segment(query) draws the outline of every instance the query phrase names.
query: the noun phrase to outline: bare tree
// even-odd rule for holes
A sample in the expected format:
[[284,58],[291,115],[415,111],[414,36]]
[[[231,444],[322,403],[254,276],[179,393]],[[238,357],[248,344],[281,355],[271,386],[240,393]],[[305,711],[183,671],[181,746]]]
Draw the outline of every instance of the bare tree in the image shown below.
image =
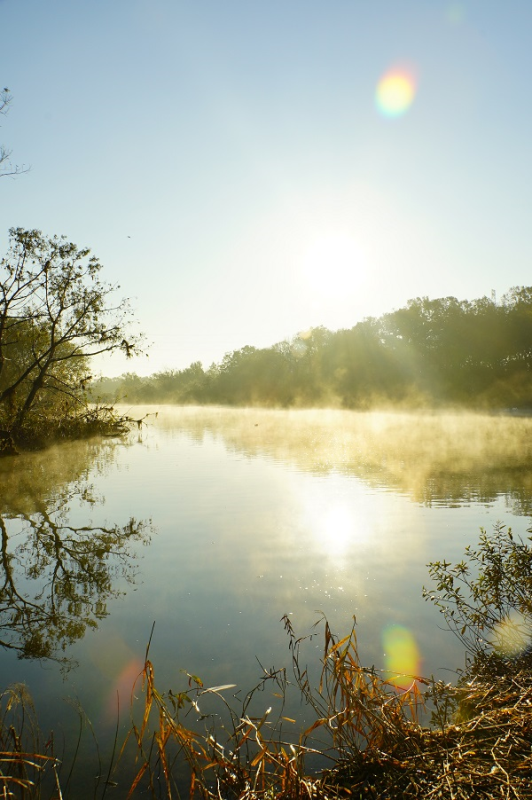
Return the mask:
[[[13,165],[10,159],[12,151],[0,144],[0,177],[15,176],[25,173],[29,171],[29,167]],[[5,115],[8,113],[12,98],[8,88],[4,87],[0,94],[0,114]]]

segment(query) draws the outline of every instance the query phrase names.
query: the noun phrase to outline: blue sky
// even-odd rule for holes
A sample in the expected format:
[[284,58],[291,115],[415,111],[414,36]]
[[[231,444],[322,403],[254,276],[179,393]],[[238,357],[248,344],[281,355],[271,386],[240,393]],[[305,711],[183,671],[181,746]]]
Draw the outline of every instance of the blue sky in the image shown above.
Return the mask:
[[[0,180],[0,242],[5,251],[9,226],[37,228],[48,234],[63,234],[81,246],[89,246],[105,266],[104,276],[131,297],[138,321],[152,343],[149,358],[126,363],[119,358],[99,366],[109,376],[129,369],[145,374],[201,360],[205,366],[244,345],[267,346],[321,323],[334,330],[402,306],[415,296],[473,298],[531,283],[532,107],[530,100],[532,5],[529,0],[327,0],[0,0],[0,82],[12,91],[11,113],[1,120],[0,141],[12,150],[14,163],[32,165],[28,175]],[[400,70],[414,78],[414,102],[395,118],[382,113],[374,103],[378,83],[387,72]]]

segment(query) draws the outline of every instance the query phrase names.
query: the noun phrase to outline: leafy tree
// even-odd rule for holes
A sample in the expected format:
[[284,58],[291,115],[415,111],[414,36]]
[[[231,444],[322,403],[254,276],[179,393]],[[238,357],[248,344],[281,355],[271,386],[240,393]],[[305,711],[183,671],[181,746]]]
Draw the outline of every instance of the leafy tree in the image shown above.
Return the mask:
[[11,246],[7,256],[0,263],[0,436],[12,446],[21,441],[31,442],[44,433],[53,434],[59,421],[65,431],[65,418],[75,422],[87,409],[87,385],[90,379],[89,363],[90,357],[119,350],[129,357],[141,352],[142,336],[130,333],[131,313],[128,299],[114,303],[112,298],[117,288],[100,280],[101,264],[86,248],[81,249],[63,237],[46,238],[37,230],[28,231],[18,228],[10,230]]
[[332,332],[323,327],[314,328],[267,348],[245,347],[226,354],[222,361],[205,372],[198,363],[185,370],[171,370],[143,379],[131,375],[123,376],[119,390],[134,402],[221,403],[230,405],[299,406],[341,406],[349,408],[366,408],[399,404],[403,407],[455,405],[477,408],[531,407],[532,403],[532,287],[515,287],[498,303],[486,297],[471,301],[460,301],[453,297],[412,299],[405,307],[377,318],[366,318],[350,329]]
[[432,601],[443,615],[449,627],[457,636],[474,659],[479,659],[491,653],[501,658],[514,658],[532,652],[532,549],[530,544],[514,536],[510,529],[498,522],[490,535],[482,528],[478,548],[467,546],[465,550],[466,558],[454,566],[446,561],[429,563],[429,572],[435,586],[431,589],[423,589],[423,597]]

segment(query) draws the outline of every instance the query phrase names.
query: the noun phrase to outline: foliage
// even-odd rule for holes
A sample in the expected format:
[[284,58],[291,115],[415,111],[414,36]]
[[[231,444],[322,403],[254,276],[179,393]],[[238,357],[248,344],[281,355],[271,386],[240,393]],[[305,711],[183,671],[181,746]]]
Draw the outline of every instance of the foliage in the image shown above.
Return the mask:
[[[127,798],[142,796],[173,798],[187,790],[190,798],[256,800],[322,800],[362,798],[401,800],[429,797],[457,800],[492,800],[497,797],[530,800],[532,781],[532,674],[529,656],[511,664],[499,655],[499,671],[485,670],[480,659],[464,672],[457,687],[409,675],[406,690],[398,688],[396,681],[360,664],[354,627],[348,635],[338,640],[323,619],[323,651],[319,681],[315,686],[303,661],[303,647],[308,637],[298,638],[288,617],[283,617],[292,656],[294,682],[288,680],[285,670],[264,670],[258,685],[240,700],[234,685],[205,687],[199,677],[185,673],[184,684],[162,692],[157,688],[148,646],[142,674],[142,695],[136,700],[141,686],[132,687],[131,728],[120,748],[115,744],[108,768],[98,770],[105,783],[95,785],[94,797],[105,797],[108,786],[129,786]],[[63,790],[59,785],[59,763],[37,737],[32,749],[23,748],[24,730],[37,730],[30,699],[20,686],[3,693],[4,716],[0,723],[0,736],[4,748],[0,769],[5,796],[39,797],[44,776],[54,780],[58,797],[68,797],[69,778]],[[464,604],[460,594],[443,587],[474,631],[478,626],[475,608],[490,625],[499,618],[503,603],[520,605],[525,598],[530,562],[526,544],[514,541],[511,532],[498,525],[491,543],[483,532],[478,550],[468,552],[495,591]],[[309,722],[299,731],[295,720],[286,716],[285,703],[289,691],[299,691]],[[513,595],[501,572],[507,565],[521,590]],[[432,727],[421,724],[426,704],[433,705]],[[437,579],[448,573],[450,563],[432,568]],[[480,576],[463,578],[468,587],[481,585]],[[19,719],[12,722],[6,715],[18,709]],[[460,567],[458,577],[468,574]]]
[[100,281],[101,264],[87,249],[80,249],[62,237],[45,238],[39,231],[18,228],[10,230],[11,248],[0,264],[0,444],[11,450],[18,444],[30,445],[39,440],[78,431],[88,419],[87,386],[90,379],[90,357],[121,350],[128,358],[141,351],[141,336],[129,334],[131,312],[127,298],[116,303],[112,299],[116,287]]
[[[224,694],[233,686],[204,688],[200,678],[188,675],[188,689],[160,694],[155,684],[154,669],[147,655],[143,674],[144,705],[140,723],[133,723],[131,735],[137,746],[140,763],[127,798],[147,790],[153,797],[176,797],[184,785],[178,764],[188,764],[190,797],[217,800],[221,797],[255,800],[259,798],[322,799],[363,797],[397,799],[435,797],[468,800],[475,798],[513,797],[517,800],[531,800],[532,761],[530,746],[532,738],[532,678],[530,670],[502,675],[488,682],[483,677],[471,675],[466,686],[454,687],[410,676],[413,681],[407,691],[398,691],[396,685],[359,663],[354,632],[338,641],[324,620],[324,649],[319,686],[311,685],[306,667],[301,666],[300,640],[295,635],[289,620],[284,617],[293,657],[295,686],[314,713],[315,721],[298,735],[294,720],[284,716],[283,703],[289,684],[283,671],[265,671],[261,682],[236,709]],[[445,709],[462,701],[465,697],[477,700],[476,714],[465,720],[445,717]],[[275,715],[271,707],[260,713],[249,713],[253,695],[269,690],[272,698],[281,698]],[[425,701],[434,703],[441,725],[425,728],[419,720]],[[320,771],[314,772],[308,766],[319,755]],[[205,712],[204,703],[217,699],[219,705]],[[196,715],[204,727],[196,725],[190,715]],[[417,685],[428,687],[423,697]],[[286,723],[295,731],[287,736]],[[330,766],[323,770],[324,759]]]
[[59,791],[58,797],[62,796],[59,784],[58,771],[60,762],[44,743],[38,724],[34,706],[26,688],[22,683],[5,689],[0,695],[0,789],[3,798],[37,798],[41,796],[41,789],[46,781]]
[[[336,640],[325,622],[325,647],[319,691],[311,689],[306,672],[299,664],[301,640],[296,638],[289,620],[285,618],[296,677],[296,687],[318,718],[298,736],[295,720],[284,715],[284,699],[289,686],[285,670],[263,670],[262,680],[238,705],[225,696],[234,686],[205,687],[197,676],[188,675],[188,686],[183,690],[160,693],[155,685],[154,668],[147,655],[143,673],[144,705],[140,721],[132,724],[130,736],[136,744],[140,757],[140,766],[131,786],[129,797],[146,787],[157,797],[157,786],[164,786],[164,797],[172,797],[181,787],[176,783],[177,763],[184,761],[189,765],[190,797],[317,797],[335,793],[336,778],[330,772],[318,779],[305,773],[305,762],[308,757],[320,756],[332,765],[348,757],[358,763],[366,751],[389,750],[392,763],[397,743],[410,738],[413,722],[417,717],[420,694],[414,682],[408,692],[398,694],[392,683],[381,679],[374,670],[361,667],[357,657],[355,631],[340,641]],[[273,697],[276,708],[254,713],[254,704],[264,692]],[[203,730],[190,719],[191,714],[203,721]],[[287,737],[283,730],[287,727],[297,733]],[[151,728],[152,715],[156,721]]]
[[[184,755],[190,771],[190,795],[212,800],[222,797],[255,798],[402,798],[437,797],[464,800],[501,797],[530,800],[532,781],[532,678],[530,650],[521,649],[517,657],[500,648],[503,637],[496,634],[493,640],[478,636],[488,628],[493,634],[514,610],[522,614],[530,612],[532,550],[502,525],[497,525],[491,538],[482,530],[478,549],[467,548],[469,564],[462,562],[450,571],[448,561],[429,565],[441,595],[428,595],[444,612],[463,642],[473,644],[475,657],[456,686],[409,675],[409,689],[398,691],[396,681],[384,678],[373,668],[364,668],[359,662],[355,631],[338,641],[324,619],[324,648],[319,686],[312,685],[307,668],[302,666],[301,645],[287,616],[284,620],[291,648],[296,687],[316,720],[298,735],[287,736],[282,723],[296,721],[283,717],[283,701],[289,685],[283,672],[265,672],[260,689],[270,682],[281,701],[276,720],[270,720],[271,710],[252,716],[248,711],[251,695],[247,695],[241,710],[236,712],[222,694],[230,686],[205,690],[199,679],[189,675],[189,689],[176,693],[160,694],[155,686],[153,667],[147,656],[143,674],[145,699],[142,724],[133,730],[142,763],[128,795],[133,797],[145,776],[154,796],[172,797],[176,787],[173,759]],[[213,726],[225,716],[201,713],[204,697],[219,699],[231,723]],[[307,761],[317,753],[330,760],[331,767],[313,775]],[[204,732],[185,720],[193,709],[200,719],[211,722]],[[433,706],[431,728],[420,724],[425,704]],[[157,710],[158,724],[150,732],[149,723],[152,708]],[[467,599],[455,584],[456,580],[468,589]]]
[[444,616],[448,626],[464,645],[474,659],[484,658],[488,654],[492,653],[499,657],[509,659],[520,657],[525,650],[532,651],[532,547],[519,538],[515,538],[510,528],[498,523],[490,535],[482,528],[478,548],[465,547],[466,558],[454,566],[446,561],[429,563],[429,573],[435,585],[434,589],[423,589],[423,597],[434,602]]
[[379,406],[454,406],[483,409],[516,407],[526,409],[532,407],[532,287],[514,287],[498,302],[484,297],[473,301],[460,301],[453,297],[431,300],[427,297],[410,300],[406,307],[382,316],[363,320],[350,329],[333,332],[321,327],[300,333],[292,339],[262,349],[246,346],[225,355],[221,362],[206,370],[196,361],[186,369],[161,372],[144,379],[130,373],[119,379],[105,379],[92,390],[108,399],[127,398],[128,402],[209,403],[232,405],[293,406],[336,406],[348,408],[365,408]]

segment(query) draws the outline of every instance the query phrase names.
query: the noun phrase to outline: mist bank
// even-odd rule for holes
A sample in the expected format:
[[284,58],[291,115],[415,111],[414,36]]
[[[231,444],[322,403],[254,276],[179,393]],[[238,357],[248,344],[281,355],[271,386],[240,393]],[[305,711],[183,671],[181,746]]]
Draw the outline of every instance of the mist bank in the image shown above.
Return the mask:
[[532,409],[532,287],[514,287],[498,301],[485,297],[471,301],[447,297],[432,300],[426,297],[410,300],[406,306],[377,318],[367,318],[350,329],[331,331],[323,327],[313,328],[267,348],[244,347],[226,354],[220,363],[214,363],[206,370],[199,361],[182,370],[170,369],[142,378],[131,372],[116,378],[103,378],[92,384],[92,396],[108,402],[203,404],[279,407],[335,407],[361,409],[389,406],[407,408],[434,407],[462,407],[474,409]]

